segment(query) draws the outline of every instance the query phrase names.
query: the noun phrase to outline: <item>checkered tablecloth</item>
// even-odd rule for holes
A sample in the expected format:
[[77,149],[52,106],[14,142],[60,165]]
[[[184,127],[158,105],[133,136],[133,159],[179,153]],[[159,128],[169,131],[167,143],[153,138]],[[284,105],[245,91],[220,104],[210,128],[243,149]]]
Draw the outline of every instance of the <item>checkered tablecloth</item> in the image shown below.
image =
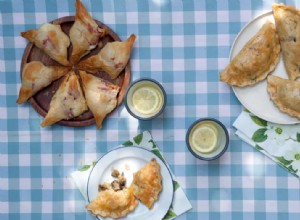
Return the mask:
[[[15,1],[0,0],[0,220],[31,219],[81,219],[95,219],[84,209],[85,201],[70,179],[70,173],[83,165],[95,160],[109,150],[144,130],[150,130],[174,173],[194,208],[176,219],[271,219],[300,219],[300,187],[299,180],[240,140],[234,134],[232,124],[242,109],[229,86],[219,81],[219,71],[227,65],[231,45],[237,34],[246,23],[263,12],[271,9],[271,1],[259,0],[252,1],[222,0],[193,1],[189,0],[81,0],[94,17],[108,25],[124,40],[133,32],[138,36],[132,56],[132,81],[141,77],[151,77],[161,82],[167,93],[168,102],[165,111],[159,118],[146,122],[138,121],[129,115],[123,105],[109,117],[105,121],[101,130],[96,130],[95,126],[72,128],[55,125],[49,128],[41,128],[40,124],[42,119],[29,104],[17,106],[16,101],[20,85],[20,64],[23,52],[27,42],[20,37],[19,33],[57,18],[74,14],[74,0],[33,0]],[[230,135],[230,144],[227,152],[218,160],[211,162],[200,161],[192,156],[186,148],[185,135],[190,124],[199,118],[208,116],[219,119],[228,127]],[[290,1],[282,1],[300,7],[299,2]]]

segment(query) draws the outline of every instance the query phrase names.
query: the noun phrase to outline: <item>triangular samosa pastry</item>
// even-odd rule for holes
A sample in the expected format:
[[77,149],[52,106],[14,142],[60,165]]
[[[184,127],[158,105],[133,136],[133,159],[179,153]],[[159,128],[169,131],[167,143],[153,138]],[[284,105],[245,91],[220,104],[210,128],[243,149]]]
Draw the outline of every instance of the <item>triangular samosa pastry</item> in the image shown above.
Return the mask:
[[246,44],[241,50],[233,59],[227,67],[221,72],[220,77],[221,81],[223,81],[233,86],[243,87],[256,84],[256,83],[265,79],[269,73],[273,72],[279,61],[280,55],[280,45],[278,36],[275,29],[275,25],[271,22],[267,21],[262,27]]
[[76,0],[76,5],[75,3],[76,8],[75,21],[73,25],[70,30],[70,39],[72,43],[73,48],[71,58],[71,62],[74,64],[79,61],[79,59],[87,54],[98,45],[99,39],[105,35],[107,31],[99,27],[96,23],[83,5],[80,0]]
[[133,189],[133,193],[137,199],[138,199],[142,202],[150,209],[152,208],[154,203],[158,200],[159,196],[159,194],[162,190],[162,176],[160,172],[160,166],[157,162],[155,158],[152,159],[152,160],[143,167],[137,172],[134,175],[133,181],[130,187]]
[[97,128],[102,128],[102,123],[107,114],[109,114],[116,107],[117,103],[117,97],[120,87],[107,81],[105,81],[97,77],[87,73],[83,71],[80,71],[80,75],[82,80],[85,97],[89,108],[93,114],[96,121]]
[[289,79],[294,80],[300,76],[300,11],[291,6],[287,6],[283,4],[273,4],[273,11],[277,30],[280,40],[281,47],[282,51],[282,55],[284,63]]
[[19,92],[19,96],[17,102],[19,104],[23,103],[42,89],[46,87],[52,82],[63,76],[69,72],[70,68],[66,67],[52,66],[44,66],[41,62],[37,61],[33,61],[31,62],[26,64],[24,67],[22,74],[22,82],[21,87]]
[[300,119],[300,82],[292,80],[286,79],[281,78],[276,76],[269,76],[267,80],[267,89],[271,99],[273,102],[279,109],[281,111],[288,114],[288,115],[296,117]]
[[60,26],[61,25],[56,25],[48,23],[44,23],[39,29],[35,29],[24,32],[21,32],[21,36],[25,38],[29,41],[33,43],[44,52],[50,56],[53,59],[59,63],[65,66],[70,66],[70,64],[68,60],[67,59],[67,50],[70,44],[70,42],[69,38],[62,30]]
[[42,127],[48,126],[53,124],[59,121],[64,119],[68,120],[78,116],[88,110],[85,99],[82,92],[79,81],[75,73],[73,71],[66,75],[63,81],[54,95],[51,100],[49,110],[44,120],[41,124]]
[[97,55],[92,56],[87,59],[80,62],[77,67],[94,73],[100,70],[105,71],[109,75],[111,79],[115,79],[126,66],[130,57],[131,51],[136,37],[133,33],[126,41],[122,42],[111,42],[106,44]]

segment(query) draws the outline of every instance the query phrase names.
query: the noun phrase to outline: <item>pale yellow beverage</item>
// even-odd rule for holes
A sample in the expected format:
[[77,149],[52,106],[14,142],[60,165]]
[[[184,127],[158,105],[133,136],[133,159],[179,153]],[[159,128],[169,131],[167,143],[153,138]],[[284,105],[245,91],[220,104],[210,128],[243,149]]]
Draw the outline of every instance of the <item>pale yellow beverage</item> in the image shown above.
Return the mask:
[[217,128],[212,122],[206,121],[208,122],[202,122],[196,125],[192,130],[190,134],[189,141],[190,144],[193,150],[202,153],[207,154],[205,153],[210,153],[216,149],[218,141],[218,137],[219,133]]
[[127,94],[127,105],[130,111],[135,115],[141,118],[146,118],[144,119],[150,118],[158,114],[162,109],[164,105],[165,100],[164,99],[164,95],[162,89],[155,83],[151,81],[147,80],[143,80],[133,84],[133,85],[129,90]]
[[228,132],[225,126],[219,121],[215,119],[211,118],[204,118],[200,119],[192,124],[189,129],[186,136],[187,146],[188,148],[194,156],[200,159],[210,161],[219,158],[226,150],[229,144],[229,137]]

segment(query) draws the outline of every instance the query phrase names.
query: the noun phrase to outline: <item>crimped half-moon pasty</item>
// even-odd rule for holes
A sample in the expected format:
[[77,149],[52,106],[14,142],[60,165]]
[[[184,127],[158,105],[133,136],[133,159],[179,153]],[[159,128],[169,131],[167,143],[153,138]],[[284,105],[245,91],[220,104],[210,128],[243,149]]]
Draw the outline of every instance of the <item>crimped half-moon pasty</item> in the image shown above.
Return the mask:
[[51,100],[49,110],[45,118],[41,124],[42,127],[48,126],[53,124],[61,120],[65,119],[69,120],[70,119],[78,116],[88,110],[85,99],[82,92],[78,79],[75,73],[73,71],[66,75],[63,81],[54,95]]
[[25,38],[29,41],[33,43],[44,52],[50,56],[53,59],[59,63],[65,66],[69,66],[70,64],[68,60],[67,59],[67,48],[69,47],[70,43],[69,37],[63,32],[60,26],[61,25],[56,25],[48,23],[44,23],[39,29],[35,29],[24,32],[21,32],[21,36]]
[[109,75],[111,79],[115,79],[125,67],[130,57],[131,51],[136,37],[133,33],[126,41],[122,42],[113,42],[107,43],[97,55],[92,56],[87,59],[82,61],[78,64],[78,68],[86,70],[94,73],[100,70],[105,71]]
[[257,82],[261,81],[266,78],[268,74],[272,72],[275,68],[279,61],[280,55],[280,48],[279,39],[275,29],[275,25],[270,22],[266,22],[259,31],[259,32],[252,37],[241,50],[225,69],[221,72],[220,77],[221,81],[223,81],[233,86],[243,87],[256,84]]
[[160,191],[161,193],[162,187],[162,177],[160,171],[160,166],[156,161],[154,158],[136,173],[134,174],[134,178],[132,183],[130,187],[133,189],[133,192],[136,198],[137,198],[142,202],[150,209],[153,207],[154,202],[158,200],[159,196]]
[[19,92],[19,96],[17,102],[19,104],[23,103],[38,92],[39,91],[49,85],[52,81],[56,80],[61,77],[68,73],[71,69],[67,67],[51,66],[44,66],[41,62],[37,61],[33,61],[31,62],[26,64],[24,67],[22,74],[22,82],[21,87]]
[[267,89],[271,99],[275,105],[279,108],[279,110],[288,114],[292,116],[296,117],[300,119],[300,82],[281,78],[276,76],[269,76],[267,82]]
[[273,4],[273,12],[275,20],[276,26],[277,31],[279,36],[282,50],[282,54],[284,63],[289,79],[294,80],[300,76],[300,11],[291,6],[287,6],[283,4]]
[[80,0],[76,0],[76,5],[75,3],[76,8],[75,21],[73,25],[70,30],[70,39],[72,43],[73,48],[72,52],[71,61],[74,65],[82,57],[87,54],[93,49],[97,46],[100,37],[102,37],[106,34],[106,30],[100,28],[87,11],[83,5]]
[[125,189],[117,191],[115,191],[112,189],[105,190],[99,192],[95,200],[94,200],[86,206],[87,210],[88,210],[94,215],[99,215],[103,217],[119,218],[125,216],[130,212],[134,210],[138,204],[138,202],[135,198],[132,192],[132,189],[128,188],[130,189],[125,188]]
[[119,86],[113,84],[107,81],[105,81],[97,77],[87,73],[83,71],[80,71],[80,75],[82,80],[85,97],[89,108],[93,114],[96,121],[97,128],[102,128],[102,123],[107,114],[111,112],[115,108],[117,104],[117,97],[119,90]]

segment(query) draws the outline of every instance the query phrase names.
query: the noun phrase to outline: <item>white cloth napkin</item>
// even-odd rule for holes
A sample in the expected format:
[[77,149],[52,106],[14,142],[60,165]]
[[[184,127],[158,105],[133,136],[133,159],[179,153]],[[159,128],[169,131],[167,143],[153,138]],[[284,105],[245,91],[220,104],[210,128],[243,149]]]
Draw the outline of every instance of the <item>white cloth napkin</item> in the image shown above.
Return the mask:
[[244,110],[238,117],[232,125],[237,129],[236,134],[238,137],[269,157],[292,174],[299,178],[300,174],[300,124],[292,125],[283,125],[271,123],[259,118],[246,110]]
[[[176,178],[172,172],[171,173],[173,179],[174,191],[174,195],[172,204],[167,214],[163,219],[165,220],[174,218],[186,212],[192,208],[191,204],[185,194],[183,190],[179,184],[176,180]],[[147,130],[132,139],[125,142],[119,147],[123,147],[135,145],[145,148],[151,151],[159,157],[164,160],[169,168],[168,164],[165,160],[156,144],[153,140],[151,135]],[[93,164],[85,165],[71,174],[72,179],[74,180],[75,184],[80,191],[86,201],[87,201],[87,184],[89,175],[92,169],[96,162],[91,163]]]

